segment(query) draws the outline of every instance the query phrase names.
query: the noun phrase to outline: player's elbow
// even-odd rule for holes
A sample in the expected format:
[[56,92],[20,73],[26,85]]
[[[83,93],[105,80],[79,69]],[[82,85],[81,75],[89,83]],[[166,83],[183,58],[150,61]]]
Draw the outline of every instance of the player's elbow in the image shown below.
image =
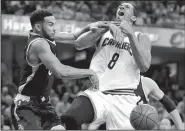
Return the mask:
[[149,68],[151,64],[151,56],[149,56],[145,59],[144,59],[140,68],[140,70],[142,73],[146,72]]
[[143,63],[141,67],[140,66],[140,71],[143,73],[147,71],[149,69],[151,62],[150,61],[147,61],[143,62]]
[[143,74],[145,72],[150,68],[148,66],[144,65],[140,68],[140,70]]
[[85,48],[78,43],[80,42],[75,42],[74,45],[77,50],[83,50]]
[[66,68],[64,67],[60,68],[55,68],[54,72],[53,70],[53,75],[58,79],[62,79],[66,78],[66,77],[68,74],[68,70],[64,69]]

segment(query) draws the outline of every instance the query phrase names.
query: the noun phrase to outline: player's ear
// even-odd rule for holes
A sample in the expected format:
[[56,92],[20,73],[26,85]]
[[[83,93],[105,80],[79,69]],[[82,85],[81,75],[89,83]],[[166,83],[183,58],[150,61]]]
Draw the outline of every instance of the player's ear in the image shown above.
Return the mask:
[[35,29],[40,32],[41,30],[41,24],[40,23],[36,23],[35,25]]
[[137,18],[135,17],[137,16],[132,16],[131,19],[134,23],[135,22]]

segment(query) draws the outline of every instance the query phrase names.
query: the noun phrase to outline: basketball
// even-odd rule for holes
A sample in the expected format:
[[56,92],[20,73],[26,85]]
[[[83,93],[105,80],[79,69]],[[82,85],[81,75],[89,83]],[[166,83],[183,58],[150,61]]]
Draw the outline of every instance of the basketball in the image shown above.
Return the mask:
[[132,111],[130,115],[130,122],[133,128],[137,130],[150,130],[154,129],[155,126],[156,128],[158,121],[158,114],[155,108],[150,105],[146,104],[143,104],[136,106]]

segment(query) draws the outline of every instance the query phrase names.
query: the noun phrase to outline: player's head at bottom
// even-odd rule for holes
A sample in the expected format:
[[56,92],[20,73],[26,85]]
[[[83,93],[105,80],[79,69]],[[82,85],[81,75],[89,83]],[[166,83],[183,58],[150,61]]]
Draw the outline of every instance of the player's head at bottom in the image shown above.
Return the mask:
[[33,32],[34,32],[42,36],[43,37],[52,41],[54,40],[54,35],[56,30],[55,28],[56,20],[52,13],[46,10],[42,9],[43,10],[35,10],[35,11],[31,13],[30,20],[30,21],[32,28]]

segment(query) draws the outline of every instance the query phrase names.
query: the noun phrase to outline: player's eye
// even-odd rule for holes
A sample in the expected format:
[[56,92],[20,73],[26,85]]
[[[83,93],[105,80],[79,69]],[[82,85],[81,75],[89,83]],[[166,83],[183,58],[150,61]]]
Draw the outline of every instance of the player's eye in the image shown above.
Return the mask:
[[49,21],[49,26],[53,26],[55,24],[50,22]]

